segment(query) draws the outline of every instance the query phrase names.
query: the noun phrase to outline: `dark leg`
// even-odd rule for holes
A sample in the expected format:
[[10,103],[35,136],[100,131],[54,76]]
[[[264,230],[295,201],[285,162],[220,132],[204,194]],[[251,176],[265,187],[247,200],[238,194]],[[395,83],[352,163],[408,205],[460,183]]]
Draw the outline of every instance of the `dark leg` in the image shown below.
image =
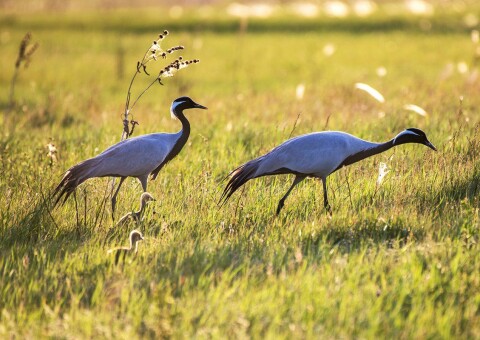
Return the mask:
[[142,186],[143,192],[146,192],[147,191],[147,187],[148,175],[147,175],[143,177],[138,177],[139,180]]
[[116,202],[116,198],[120,188],[123,182],[126,178],[127,177],[121,177],[120,180],[119,184],[115,193],[112,197],[112,219],[114,219],[114,215]]
[[296,175],[296,176],[291,186],[286,193],[279,202],[276,213],[276,215],[280,215],[279,214],[284,205],[284,203],[286,199],[289,195],[293,188],[303,180],[307,177],[306,176],[300,175]]
[[75,203],[76,213],[76,228],[78,236],[80,237],[80,228],[79,217],[78,204],[76,194],[76,189],[74,189],[73,192],[74,199]]
[[322,178],[323,187],[324,195],[324,206],[328,214],[332,215],[332,211],[330,205],[328,201],[327,193],[326,178]]
[[121,255],[122,250],[121,252],[121,250],[117,250],[115,256],[115,265],[118,265],[119,259]]

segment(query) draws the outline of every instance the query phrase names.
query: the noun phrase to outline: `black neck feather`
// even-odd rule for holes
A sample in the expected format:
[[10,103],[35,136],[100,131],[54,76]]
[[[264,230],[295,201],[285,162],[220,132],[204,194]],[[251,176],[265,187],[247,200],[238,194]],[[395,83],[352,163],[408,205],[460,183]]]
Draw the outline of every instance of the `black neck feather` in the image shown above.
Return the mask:
[[349,156],[333,171],[335,171],[343,167],[357,162],[374,155],[384,152],[388,150],[394,146],[394,139],[390,140],[390,141],[376,145],[376,146],[360,151]]
[[176,116],[180,121],[182,123],[182,127],[181,134],[179,138],[169,153],[164,160],[156,169],[152,171],[151,176],[152,180],[156,178],[159,172],[163,167],[166,164],[171,160],[176,157],[183,148],[187,141],[189,137],[190,133],[190,124],[189,122],[183,113],[183,110],[179,112],[174,112]]

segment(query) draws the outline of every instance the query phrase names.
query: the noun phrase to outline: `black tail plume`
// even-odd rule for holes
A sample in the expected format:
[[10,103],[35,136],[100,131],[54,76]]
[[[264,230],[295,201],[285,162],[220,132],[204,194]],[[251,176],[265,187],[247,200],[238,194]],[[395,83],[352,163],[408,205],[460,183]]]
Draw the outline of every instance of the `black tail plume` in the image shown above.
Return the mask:
[[255,172],[257,171],[259,163],[258,162],[258,158],[242,165],[231,172],[227,177],[230,176],[230,179],[225,188],[219,200],[218,204],[223,205],[232,195],[236,191],[244,184],[251,179],[255,178]]
[[64,176],[61,181],[58,185],[54,190],[52,194],[52,198],[55,199],[53,206],[53,208],[55,208],[61,200],[63,196],[64,198],[62,204],[64,204],[68,198],[73,192],[76,188],[77,186],[76,181],[70,170],[64,175]]
[[64,196],[62,204],[64,204],[68,198],[75,190],[77,186],[78,186],[86,180],[91,177],[96,177],[94,173],[93,169],[98,162],[93,158],[82,162],[74,166],[67,170],[64,176],[58,186],[53,190],[52,197],[55,201],[53,207],[54,209]]

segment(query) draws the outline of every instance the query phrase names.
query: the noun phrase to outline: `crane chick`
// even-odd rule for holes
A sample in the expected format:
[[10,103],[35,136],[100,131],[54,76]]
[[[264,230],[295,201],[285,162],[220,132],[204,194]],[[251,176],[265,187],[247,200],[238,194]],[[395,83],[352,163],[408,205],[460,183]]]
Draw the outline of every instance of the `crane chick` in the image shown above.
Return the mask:
[[134,212],[130,212],[125,215],[118,221],[117,225],[119,226],[124,225],[130,220],[132,220],[138,223],[141,221],[141,218],[146,207],[148,202],[155,201],[155,199],[150,193],[146,192],[142,193],[142,194],[140,198],[140,208],[138,211]]
[[115,265],[117,265],[119,260],[120,256],[122,256],[122,261],[124,264],[126,255],[128,253],[134,252],[134,254],[137,254],[138,250],[138,242],[144,240],[144,238],[141,232],[136,230],[132,230],[129,236],[129,239],[130,243],[129,247],[118,247],[107,250],[107,254],[110,254],[115,252]]
[[435,147],[429,142],[425,133],[418,128],[408,128],[389,141],[382,143],[369,142],[344,132],[334,131],[317,132],[291,138],[264,155],[250,161],[233,170],[229,175],[230,179],[223,192],[220,201],[226,202],[233,193],[249,180],[263,176],[285,174],[294,174],[295,178],[291,186],[278,203],[276,214],[280,213],[285,201],[294,187],[309,176],[323,180],[324,206],[330,214],[331,208],[328,201],[326,180],[329,175],[341,168],[382,152],[386,151],[395,146],[408,143],[415,143],[422,144],[436,151]]

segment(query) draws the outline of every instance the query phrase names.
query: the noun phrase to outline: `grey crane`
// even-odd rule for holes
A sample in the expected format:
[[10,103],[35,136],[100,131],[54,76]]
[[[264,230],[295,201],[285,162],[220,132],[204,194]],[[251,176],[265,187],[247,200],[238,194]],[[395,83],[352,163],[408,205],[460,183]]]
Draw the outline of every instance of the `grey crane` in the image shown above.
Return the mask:
[[324,197],[324,207],[331,214],[331,208],[328,202],[326,181],[328,176],[340,168],[354,163],[387,150],[395,146],[408,143],[416,143],[425,145],[435,151],[433,144],[429,142],[425,133],[418,128],[408,128],[392,139],[384,143],[375,143],[364,140],[344,132],[334,131],[315,132],[289,139],[266,154],[243,164],[229,173],[230,178],[220,199],[224,203],[230,198],[233,193],[249,180],[263,176],[285,174],[294,174],[295,178],[291,186],[278,203],[276,214],[279,214],[284,205],[285,201],[295,186],[308,177],[318,178],[322,180]]
[[190,124],[182,111],[193,108],[208,109],[204,106],[196,103],[188,97],[183,96],[174,100],[171,106],[171,115],[179,119],[182,124],[182,129],[176,133],[156,133],[144,135],[124,140],[108,148],[97,156],[81,162],[67,170],[58,186],[54,189],[53,197],[57,196],[54,206],[65,196],[63,204],[80,184],[91,178],[100,177],[120,177],[120,181],[116,190],[112,197],[112,216],[115,210],[117,195],[122,184],[127,177],[136,177],[140,182],[145,193],[147,189],[147,181],[150,174],[152,181],[156,178],[160,170],[171,160],[178,155],[189,138],[190,130]]
[[121,256],[123,255],[123,263],[125,260],[126,254],[132,252],[135,254],[138,252],[138,242],[144,240],[144,238],[141,232],[137,230],[132,230],[129,236],[129,240],[130,244],[128,247],[117,247],[107,250],[107,254],[115,253],[115,265],[117,265],[120,257]]

